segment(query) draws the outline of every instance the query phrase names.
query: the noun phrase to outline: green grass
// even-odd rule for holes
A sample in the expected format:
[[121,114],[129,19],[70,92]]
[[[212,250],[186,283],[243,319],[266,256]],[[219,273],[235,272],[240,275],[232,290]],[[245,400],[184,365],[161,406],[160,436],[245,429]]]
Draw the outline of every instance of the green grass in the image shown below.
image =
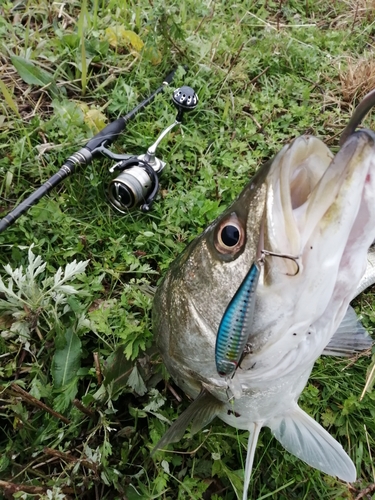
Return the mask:
[[[0,236],[0,263],[14,269],[28,266],[28,247],[47,264],[28,289],[31,277],[13,289],[22,291],[21,300],[13,299],[13,317],[2,301],[12,294],[0,292],[0,493],[14,498],[147,499],[234,499],[241,492],[247,435],[217,421],[208,429],[174,447],[176,451],[150,456],[150,451],[169,424],[189,403],[177,401],[168,387],[182,393],[167,376],[153,342],[150,314],[153,290],[176,255],[232,201],[259,166],[293,138],[308,132],[325,140],[334,151],[352,109],[371,84],[359,68],[353,84],[352,68],[357,62],[373,58],[374,12],[370,2],[340,1],[197,2],[193,0],[124,2],[118,0],[56,3],[40,0],[33,2],[0,2],[1,97],[0,104],[0,217],[44,182],[104,124],[127,112],[159,86],[165,74],[175,65],[181,65],[173,85],[191,84],[199,95],[199,108],[161,144],[158,153],[168,164],[161,180],[161,192],[150,214],[115,215],[104,198],[110,161],[98,159],[58,187]],[[362,357],[344,371],[348,361],[320,358],[301,398],[301,405],[350,451],[360,480],[351,487],[317,471],[285,452],[267,431],[262,432],[256,454],[250,498],[305,499],[352,499],[375,482],[375,392],[369,392],[360,400],[371,358]],[[144,153],[160,131],[176,117],[168,90],[131,122],[112,148],[116,152]],[[73,275],[57,304],[54,275],[72,261],[89,261],[84,274]],[[370,331],[375,326],[374,303],[370,291],[357,300],[356,307]],[[117,26],[133,33],[133,42],[141,38],[144,47],[137,51],[127,37],[119,36],[115,45],[111,37]],[[8,274],[1,266],[0,275],[8,287]],[[365,123],[371,127],[371,115]]]

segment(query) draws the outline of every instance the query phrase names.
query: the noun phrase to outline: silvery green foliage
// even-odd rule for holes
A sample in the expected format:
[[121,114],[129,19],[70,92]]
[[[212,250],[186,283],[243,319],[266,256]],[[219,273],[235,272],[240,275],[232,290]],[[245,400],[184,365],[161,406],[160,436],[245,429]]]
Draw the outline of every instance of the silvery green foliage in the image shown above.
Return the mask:
[[62,500],[66,499],[66,495],[63,492],[60,487],[54,485],[52,489],[48,489],[45,494],[41,498],[41,500]]
[[38,324],[38,320],[41,314],[48,324],[50,319],[58,320],[61,315],[70,311],[70,307],[67,303],[69,296],[80,294],[80,290],[68,283],[73,281],[78,275],[84,273],[89,261],[74,261],[66,265],[64,269],[60,267],[53,277],[46,275],[46,265],[41,256],[37,256],[32,252],[33,244],[28,251],[28,265],[25,269],[21,266],[15,269],[8,265],[4,266],[8,279],[0,277],[0,293],[5,294],[5,300],[0,298],[0,313],[10,316],[14,319],[9,329],[1,332],[2,336],[8,338],[18,335],[20,342],[28,344],[30,333]]

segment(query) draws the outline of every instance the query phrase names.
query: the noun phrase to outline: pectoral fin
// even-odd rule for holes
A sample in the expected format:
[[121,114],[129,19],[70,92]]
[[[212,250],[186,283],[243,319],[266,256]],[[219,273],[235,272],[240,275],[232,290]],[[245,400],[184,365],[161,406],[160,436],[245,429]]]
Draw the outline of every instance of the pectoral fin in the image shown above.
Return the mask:
[[155,453],[158,449],[162,448],[171,443],[178,442],[183,436],[190,422],[192,422],[191,435],[195,434],[197,432],[212,421],[219,412],[226,406],[207,391],[208,390],[203,389],[198,396],[171,426],[159,441],[153,450],[151,454]]
[[354,310],[350,305],[348,310],[338,329],[334,334],[329,343],[326,347],[323,352],[324,355],[338,356],[343,356],[347,357],[372,347],[373,342],[368,333],[360,323]]
[[311,466],[332,476],[336,476],[341,479],[347,482],[352,482],[356,480],[356,470],[352,461],[338,442],[313,419],[309,416],[300,408],[296,405],[294,409],[282,417],[275,418],[266,424],[270,428],[272,433],[285,449]]

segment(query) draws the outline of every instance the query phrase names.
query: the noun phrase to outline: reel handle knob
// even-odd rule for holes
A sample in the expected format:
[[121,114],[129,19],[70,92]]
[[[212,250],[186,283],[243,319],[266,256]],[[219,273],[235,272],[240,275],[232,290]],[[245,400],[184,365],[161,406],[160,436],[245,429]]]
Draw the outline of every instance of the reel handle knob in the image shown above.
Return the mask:
[[182,121],[183,113],[191,111],[195,109],[198,104],[198,97],[194,90],[188,86],[183,86],[178,88],[173,92],[172,101],[175,106],[178,110],[178,114],[176,120],[180,122]]

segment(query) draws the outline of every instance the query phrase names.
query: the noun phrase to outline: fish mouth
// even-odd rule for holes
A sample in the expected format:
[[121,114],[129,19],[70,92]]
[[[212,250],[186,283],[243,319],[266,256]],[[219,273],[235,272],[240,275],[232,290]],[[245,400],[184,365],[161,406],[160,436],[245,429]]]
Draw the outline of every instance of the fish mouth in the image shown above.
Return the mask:
[[[370,215],[369,204],[373,196],[373,184],[375,157],[375,134],[367,129],[351,135],[335,157],[323,142],[314,137],[308,136],[299,137],[291,144],[287,146],[276,156],[268,177],[268,191],[265,216],[264,245],[267,250],[298,256],[301,273],[309,260],[308,256],[319,242],[320,252],[326,251],[326,261],[332,254],[337,259],[338,254],[343,251],[358,232],[365,233]],[[277,264],[278,272],[285,274],[293,274],[296,268],[294,263],[285,259],[273,259],[272,266]],[[358,226],[362,227],[361,231],[355,230]]]
[[295,262],[285,258],[267,257],[257,291],[256,313],[250,335],[255,354],[245,360],[244,367],[248,370],[255,362],[254,377],[272,378],[281,372],[285,374],[300,366],[313,363],[320,354],[341,322],[353,297],[366,268],[367,251],[375,237],[375,134],[367,129],[351,135],[335,157],[320,140],[313,137],[301,137],[285,148],[276,156],[267,179],[268,187],[264,221],[264,247],[273,252],[293,255],[298,261],[299,271],[294,277]]
[[[155,302],[160,312],[156,315],[159,334],[158,344],[172,376],[184,378],[187,392],[196,393],[194,378],[213,387],[224,395],[223,381],[216,373],[214,351],[219,323],[227,305],[256,257],[256,247],[261,236],[261,250],[293,256],[297,259],[299,269],[297,274],[295,261],[277,256],[266,256],[256,292],[255,312],[248,337],[252,352],[244,357],[235,375],[245,387],[268,387],[269,382],[276,381],[295,370],[296,378],[308,371],[329,341],[342,319],[365,270],[367,251],[375,237],[375,133],[364,130],[351,135],[335,157],[319,138],[303,136],[281,150],[272,162],[265,165],[259,173],[258,182],[252,181],[226,213],[231,213],[240,206],[241,218],[246,213],[246,243],[243,253],[228,262],[219,258],[212,243],[216,221],[207,229],[167,276]],[[182,327],[188,334],[180,334]]]

